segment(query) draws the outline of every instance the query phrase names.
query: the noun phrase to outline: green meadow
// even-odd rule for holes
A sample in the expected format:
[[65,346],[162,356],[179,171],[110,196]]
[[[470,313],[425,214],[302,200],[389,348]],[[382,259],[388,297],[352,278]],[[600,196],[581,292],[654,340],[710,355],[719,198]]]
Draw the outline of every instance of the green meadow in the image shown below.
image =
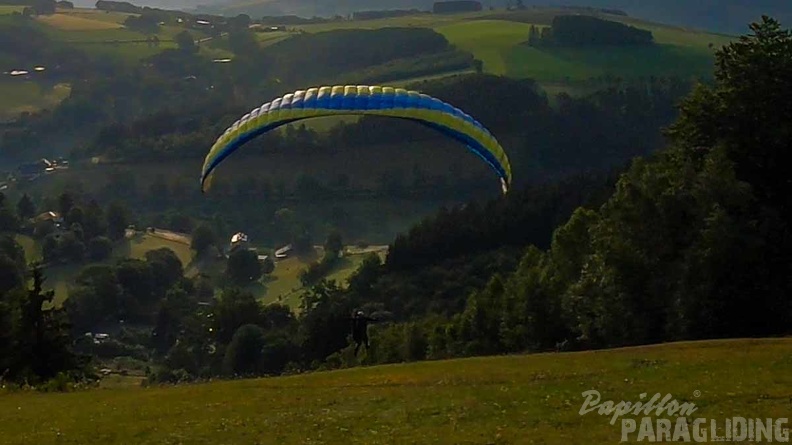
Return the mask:
[[24,8],[24,6],[18,5],[0,5],[0,15],[7,15],[12,14],[15,12],[22,12]]
[[541,82],[578,81],[607,75],[624,77],[671,76],[694,77],[707,77],[712,75],[713,49],[729,42],[727,37],[689,31],[657,25],[639,25],[654,33],[656,45],[649,47],[565,48],[533,48],[525,44],[532,24],[518,21],[482,19],[458,22],[434,28],[451,42],[484,62],[484,70],[496,74],[519,78],[533,78]]
[[[197,444],[381,444],[390,443],[522,444],[619,443],[621,436],[620,421],[610,424],[611,416],[591,412],[581,415],[585,391],[598,390],[602,402],[639,401],[641,394],[670,396],[679,403],[694,404],[695,410],[688,418],[715,419],[722,428],[725,417],[774,418],[789,417],[792,382],[792,339],[767,339],[694,342],[598,351],[490,357],[366,367],[273,378],[217,382],[169,387],[126,387],[59,394],[0,392],[0,436],[5,444]],[[637,418],[629,413],[622,418]]]
[[22,79],[14,78],[11,78],[0,81],[0,96],[4,102],[0,108],[0,118],[11,118],[17,116],[23,112],[30,112],[42,109],[50,109],[56,106],[62,101],[68,97],[71,91],[71,86],[67,84],[58,84],[49,86]]

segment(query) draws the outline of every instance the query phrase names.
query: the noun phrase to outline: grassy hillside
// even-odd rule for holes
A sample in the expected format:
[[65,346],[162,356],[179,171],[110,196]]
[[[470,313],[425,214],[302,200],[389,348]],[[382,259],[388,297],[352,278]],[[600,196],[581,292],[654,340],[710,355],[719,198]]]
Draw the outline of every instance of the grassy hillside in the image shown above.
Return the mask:
[[[313,33],[338,29],[375,29],[387,27],[417,27],[432,28],[441,33],[461,49],[469,51],[484,62],[485,71],[515,77],[532,77],[542,81],[581,80],[609,74],[627,77],[654,75],[706,76],[711,73],[711,44],[716,47],[728,42],[729,37],[616,16],[605,16],[609,19],[621,21],[653,32],[658,45],[650,50],[635,48],[588,49],[584,50],[559,48],[539,50],[522,45],[527,39],[529,29],[532,24],[543,26],[549,25],[555,15],[568,12],[554,9],[539,8],[531,10],[510,12],[499,11],[446,15],[425,14],[376,20],[344,21],[295,26],[296,30]],[[163,27],[159,35],[163,42],[159,48],[148,48],[145,44],[124,42],[141,38],[142,34],[124,28],[122,24],[129,14],[109,13],[87,9],[60,10],[58,14],[37,18],[53,35],[103,54],[119,54],[131,60],[138,60],[173,44],[168,41],[178,32],[179,28]],[[289,33],[257,33],[259,40],[266,46],[288,37]]]
[[57,84],[50,87],[37,83],[28,81],[13,79],[0,81],[0,95],[3,99],[3,106],[0,110],[0,118],[12,118],[17,116],[23,112],[32,112],[41,109],[51,109],[68,97],[71,92],[71,86],[64,83]]
[[710,76],[712,71],[712,50],[730,41],[730,37],[653,23],[617,16],[604,16],[608,19],[620,21],[653,32],[657,44],[653,49],[620,47],[584,49],[562,48],[535,49],[524,45],[531,25],[548,26],[555,15],[570,12],[540,8],[535,10],[508,12],[487,12],[448,15],[423,14],[386,19],[338,22],[300,26],[306,33],[348,28],[371,29],[394,26],[429,27],[441,33],[453,44],[482,60],[486,72],[520,78],[530,77],[549,84],[561,81],[579,81],[606,75],[630,77],[674,75],[681,76]]
[[[293,257],[275,262],[276,267],[272,274],[262,280],[262,284],[257,284],[248,288],[265,304],[274,303],[286,304],[294,310],[298,310],[301,300],[300,295],[304,289],[299,278],[300,272],[308,267],[311,261],[319,259],[322,254],[322,249],[316,249],[316,255],[301,258]],[[363,261],[365,258],[365,254],[353,254],[341,258],[331,271],[325,278],[329,280],[334,280],[342,285],[346,285],[347,280]],[[383,261],[386,251],[384,246],[376,251]]]
[[11,14],[15,12],[19,12],[20,14],[23,10],[25,6],[11,5],[0,5],[0,15],[4,15]]
[[[165,49],[176,47],[172,37],[182,29],[175,27],[162,27],[157,35],[161,43],[156,47],[151,47],[145,43],[146,35],[125,28],[122,24],[130,14],[116,13],[108,13],[91,9],[59,9],[56,14],[35,17],[37,28],[54,40],[65,42],[90,54],[105,57],[113,57],[129,63],[136,63]],[[0,97],[3,97],[3,106],[0,110],[0,119],[12,118],[23,112],[31,112],[55,107],[70,94],[71,87],[67,84],[47,85],[47,73],[45,72],[34,81],[22,78],[12,78],[6,75],[0,76]],[[0,47],[0,72],[10,71],[16,69],[32,70],[33,66],[40,64],[38,60],[21,61],[23,66],[12,65],[8,60],[4,50]],[[7,15],[22,10],[21,6],[4,6],[0,7],[0,18],[10,19]],[[201,50],[209,57],[226,56],[228,52],[215,49],[205,48]],[[0,27],[5,24],[0,19]]]
[[[188,267],[192,262],[193,254],[188,243],[166,239],[158,235],[140,234],[129,239],[122,241],[114,250],[110,261],[123,258],[145,259],[146,252],[164,247],[173,250],[184,266],[189,276],[191,271]],[[45,287],[55,291],[55,297],[54,304],[59,307],[68,297],[69,290],[75,277],[85,265],[58,265],[47,269]],[[35,240],[28,236],[18,235],[15,240],[22,246],[25,251],[27,262],[41,260],[41,247]]]
[[455,443],[478,444],[523,443],[619,443],[621,424],[610,425],[610,416],[601,416],[594,412],[580,416],[584,390],[599,390],[603,401],[638,401],[640,393],[670,395],[677,401],[695,403],[697,410],[690,418],[716,419],[721,427],[725,417],[777,418],[789,415],[789,389],[792,385],[792,339],[774,340],[739,340],[685,343],[594,352],[480,358],[373,367],[278,378],[220,382],[177,387],[105,389],[66,394],[11,393],[0,395],[0,433],[7,444],[101,443],[106,445],[133,442],[140,444],[169,443],[215,444],[220,443]]
[[[313,33],[339,29],[375,29],[389,27],[410,27],[431,28],[445,36],[452,44],[482,60],[485,72],[513,77],[537,79],[550,93],[583,91],[586,87],[580,84],[588,79],[608,76],[627,78],[670,75],[685,77],[712,75],[712,51],[728,42],[729,37],[616,16],[606,16],[653,32],[657,45],[651,48],[632,48],[622,47],[586,49],[572,48],[532,48],[525,45],[531,25],[547,26],[561,10],[538,8],[532,10],[511,12],[499,11],[446,15],[424,14],[386,19],[355,21],[350,20],[291,27],[297,31]],[[176,47],[172,39],[182,28],[163,26],[158,35],[161,42],[158,47],[151,47],[144,42],[146,36],[122,26],[128,15],[80,8],[72,10],[59,10],[57,14],[36,18],[40,25],[53,38],[68,42],[92,54],[120,58],[130,63],[135,63],[164,49]],[[63,87],[52,91],[33,84],[22,84],[22,79],[6,79],[0,83],[0,93],[11,102],[2,111],[3,116],[13,116],[22,111],[32,111],[57,105],[69,93]],[[202,51],[207,57],[218,58],[231,57],[223,41],[202,45]],[[256,33],[261,45],[267,46],[289,38],[290,32]],[[406,78],[387,82],[392,85],[407,86],[423,78]],[[443,77],[454,73],[439,72],[426,77]],[[16,7],[3,7],[0,14],[13,12]],[[311,128],[319,128],[323,124],[310,122]],[[329,119],[324,123],[333,124],[338,119]]]
[[532,48],[524,44],[531,24],[500,20],[476,20],[447,25],[436,29],[461,48],[471,52],[484,62],[485,71],[520,78],[533,78],[543,82],[567,80],[577,81],[608,75],[628,77],[659,76],[710,76],[712,71],[711,56],[707,46],[710,39],[698,35],[699,40],[682,32],[675,33],[660,27],[656,37],[657,45],[649,48],[612,47],[608,48]]

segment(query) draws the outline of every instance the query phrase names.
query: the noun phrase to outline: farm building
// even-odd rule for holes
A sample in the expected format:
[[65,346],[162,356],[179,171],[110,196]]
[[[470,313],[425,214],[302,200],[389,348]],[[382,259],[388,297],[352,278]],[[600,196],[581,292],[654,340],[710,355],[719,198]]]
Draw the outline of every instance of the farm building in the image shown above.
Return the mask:
[[275,251],[275,257],[278,259],[283,259],[288,257],[289,253],[293,250],[293,246],[290,244],[288,245],[283,247]]
[[35,221],[37,222],[50,221],[56,224],[59,224],[63,222],[62,216],[57,212],[52,211],[48,211],[42,213],[35,217]]

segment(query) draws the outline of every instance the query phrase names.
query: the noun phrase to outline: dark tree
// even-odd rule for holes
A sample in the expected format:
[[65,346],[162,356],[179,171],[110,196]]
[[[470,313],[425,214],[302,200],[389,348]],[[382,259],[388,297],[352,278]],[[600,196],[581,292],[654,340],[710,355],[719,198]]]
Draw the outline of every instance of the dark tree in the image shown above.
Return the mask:
[[227,263],[226,273],[229,278],[235,283],[242,285],[258,280],[262,275],[262,266],[255,251],[242,248],[237,248],[229,256]]
[[584,15],[567,15],[565,16],[557,16],[553,19],[552,28],[552,43],[565,46],[612,45],[648,45],[653,43],[653,36],[651,32],[620,23]]
[[148,251],[145,255],[146,261],[151,269],[153,274],[154,284],[159,291],[163,293],[183,277],[183,265],[181,261],[172,249],[164,247],[159,249]]
[[259,49],[258,41],[255,35],[252,31],[245,27],[245,28],[238,30],[233,30],[229,32],[229,45],[232,51],[237,55],[250,56],[255,56]]
[[67,215],[75,204],[75,200],[73,196],[67,192],[63,192],[65,193],[60,194],[58,198],[58,210],[63,217]]
[[211,226],[207,224],[201,224],[192,232],[191,243],[191,248],[196,251],[198,256],[202,256],[209,248],[215,244],[216,240],[215,234]]
[[119,240],[124,238],[128,224],[129,217],[127,208],[122,203],[114,202],[107,208],[107,220],[108,234],[111,240]]
[[35,267],[31,270],[33,283],[20,305],[19,321],[14,332],[15,341],[15,366],[9,370],[12,377],[19,380],[25,379],[31,382],[43,381],[55,377],[58,373],[79,370],[83,366],[80,360],[72,351],[67,321],[62,309],[44,309],[44,303],[51,303],[54,297],[54,291],[43,291],[43,284],[45,279],[40,267]]
[[751,25],[752,34],[740,37],[739,41],[730,44],[716,53],[715,77],[717,82],[714,87],[700,86],[683,102],[680,119],[674,125],[670,133],[673,138],[697,150],[700,156],[717,146],[725,147],[735,164],[739,178],[754,186],[760,198],[783,213],[785,221],[792,219],[792,186],[784,160],[789,148],[788,142],[792,136],[791,120],[792,110],[788,105],[792,97],[792,85],[789,81],[792,70],[792,31],[781,28],[778,21],[764,16],[762,21]]
[[262,273],[264,275],[268,275],[272,273],[274,271],[275,267],[274,261],[270,258],[268,256],[265,260],[261,261]]
[[343,243],[341,235],[337,230],[335,230],[329,234],[324,246],[325,252],[325,258],[330,259],[337,259],[340,253],[343,248]]
[[26,192],[20,199],[17,204],[17,215],[21,218],[26,219],[30,219],[36,215],[36,209],[35,205],[32,200]]
[[175,35],[174,40],[178,46],[179,50],[185,53],[189,54],[193,54],[198,52],[198,48],[192,35],[187,31],[183,31]]
[[259,326],[252,324],[242,325],[235,333],[226,351],[223,363],[224,373],[230,376],[248,376],[255,375],[260,372],[263,367],[262,360],[263,350],[265,346],[264,332]]
[[5,232],[13,232],[17,230],[19,223],[17,216],[9,204],[4,194],[0,191],[0,233]]
[[110,257],[113,249],[112,241],[108,238],[103,236],[98,236],[90,240],[88,244],[88,256],[93,261],[102,261]]
[[233,334],[242,326],[246,324],[257,324],[262,323],[263,317],[263,307],[250,292],[243,292],[237,289],[232,289],[224,292],[220,299],[216,303],[213,309],[213,319],[217,340],[225,344],[231,341]]

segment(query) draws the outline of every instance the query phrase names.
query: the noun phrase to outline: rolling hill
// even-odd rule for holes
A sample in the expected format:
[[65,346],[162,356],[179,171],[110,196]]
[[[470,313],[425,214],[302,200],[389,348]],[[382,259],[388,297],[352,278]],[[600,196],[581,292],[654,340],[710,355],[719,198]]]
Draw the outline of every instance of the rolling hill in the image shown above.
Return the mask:
[[[492,357],[368,367],[283,377],[166,387],[98,389],[62,394],[0,392],[0,436],[7,445],[80,443],[108,445],[133,442],[139,444],[170,443],[214,444],[221,443],[360,443],[455,443],[478,444],[525,443],[618,443],[621,436],[620,422],[610,425],[611,415],[578,414],[584,401],[583,391],[597,390],[602,401],[638,401],[640,393],[669,395],[680,403],[694,403],[696,410],[689,418],[715,419],[723,432],[724,419],[739,416],[751,418],[781,418],[789,415],[789,389],[792,385],[792,339],[758,340],[754,339],[681,343],[590,352]],[[114,377],[116,384],[123,384],[125,379]],[[641,418],[627,413],[623,418]]]
[[[177,47],[172,38],[182,29],[172,26],[163,26],[156,35],[161,41],[156,47],[146,43],[147,35],[125,28],[123,23],[131,14],[77,8],[79,9],[58,9],[55,14],[35,17],[29,26],[43,37],[94,56],[116,59],[128,64],[137,64],[143,59],[167,49]],[[0,94],[4,99],[3,106],[0,110],[0,120],[13,119],[21,113],[54,108],[69,96],[72,86],[56,75],[50,74],[52,68],[35,56],[15,54],[10,47],[0,48]],[[21,10],[23,6],[1,6],[0,11],[0,31],[11,24],[10,15]],[[226,57],[229,52],[206,46],[201,49],[207,57]],[[28,71],[26,75],[11,76],[12,71]],[[37,65],[44,65],[42,71],[33,71]],[[195,33],[197,38],[204,38],[203,34]]]
[[[736,0],[588,0],[573,2],[562,0],[522,0],[525,7],[555,7],[573,4],[577,6],[621,10],[633,17],[650,21],[731,34],[738,34],[746,32],[748,23],[760,19],[763,14],[776,17],[784,23],[792,19],[792,4],[783,0],[764,0],[748,2]],[[346,15],[356,11],[386,9],[410,9],[431,10],[433,1],[429,0],[296,0],[262,0],[206,1],[195,0],[199,10],[231,14],[245,12],[254,16],[261,15],[287,15],[292,14],[306,17],[319,16]],[[482,3],[485,8],[502,8],[515,5],[515,1],[499,0]],[[148,0],[155,4],[158,0]]]
[[[730,41],[730,37],[653,23],[616,15],[602,15],[607,19],[619,21],[653,32],[657,44],[649,48],[614,47],[608,48],[536,48],[525,45],[531,26],[548,26],[555,15],[569,13],[565,10],[540,8],[521,11],[493,11],[452,15],[422,14],[378,20],[347,20],[295,26],[289,32],[257,33],[262,46],[273,46],[274,50],[296,32],[319,33],[343,29],[379,29],[393,27],[429,28],[443,35],[452,45],[482,61],[485,72],[517,78],[534,78],[553,92],[574,90],[569,84],[585,82],[593,78],[613,77],[630,78],[654,76],[711,77],[713,50]],[[126,28],[121,24],[130,14],[105,12],[89,9],[60,10],[55,15],[37,17],[38,28],[51,38],[92,54],[118,58],[133,64],[164,49],[175,47],[172,37],[180,31],[179,27],[165,26],[159,32],[160,45],[154,47],[146,44],[144,35]],[[44,72],[15,78],[4,76],[0,83],[0,90],[10,103],[0,113],[0,117],[9,118],[21,112],[54,107],[69,94],[70,85],[63,83],[48,83]],[[460,70],[456,68],[416,78],[390,79],[387,83],[395,85],[409,85],[420,80],[458,74]],[[229,51],[203,44],[200,52],[208,57],[232,57]],[[0,61],[6,71],[32,68],[3,62],[3,56],[0,50]],[[12,13],[14,8],[6,7],[0,15]],[[380,72],[388,66],[376,67]],[[351,72],[347,77],[355,78]]]

